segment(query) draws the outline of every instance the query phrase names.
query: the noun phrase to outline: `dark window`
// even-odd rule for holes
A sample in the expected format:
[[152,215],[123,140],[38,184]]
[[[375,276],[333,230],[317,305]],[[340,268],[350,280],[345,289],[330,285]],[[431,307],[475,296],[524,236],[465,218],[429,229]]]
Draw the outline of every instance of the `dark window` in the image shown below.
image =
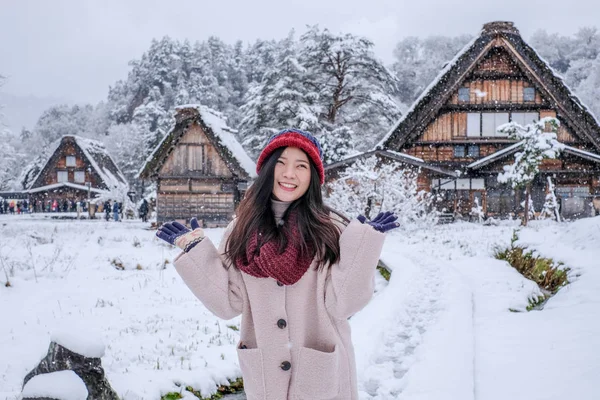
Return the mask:
[[465,146],[463,145],[456,145],[458,146],[454,146],[454,157],[459,158],[465,157]]
[[459,88],[458,95],[458,100],[462,102],[469,102],[470,100],[470,89],[468,88]]
[[527,87],[523,89],[523,100],[526,101],[534,101],[535,99],[535,88]]
[[467,150],[467,156],[473,158],[478,158],[480,155],[480,149],[479,145],[469,145]]

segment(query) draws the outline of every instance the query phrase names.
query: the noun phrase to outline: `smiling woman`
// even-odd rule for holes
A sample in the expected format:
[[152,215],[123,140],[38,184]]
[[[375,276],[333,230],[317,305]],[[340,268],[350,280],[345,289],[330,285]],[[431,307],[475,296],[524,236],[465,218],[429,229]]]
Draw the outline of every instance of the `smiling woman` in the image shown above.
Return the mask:
[[310,182],[311,172],[308,157],[304,151],[296,147],[287,147],[278,159],[276,164],[274,173],[273,194],[274,198],[281,201],[291,202],[301,197],[308,189]]
[[361,216],[350,222],[323,203],[321,186],[324,182],[323,153],[318,140],[308,132],[297,130],[284,130],[270,138],[257,161],[257,177],[239,206],[236,219],[229,224],[217,250],[193,219],[191,232],[176,222],[163,225],[157,234],[163,239],[183,249],[184,253],[175,260],[175,267],[187,285],[209,310],[225,320],[243,314],[237,351],[248,400],[320,399],[343,400],[358,400],[356,369],[348,319],[368,303],[373,293],[375,271],[385,236],[385,232],[398,226],[393,213],[383,213],[370,222]]

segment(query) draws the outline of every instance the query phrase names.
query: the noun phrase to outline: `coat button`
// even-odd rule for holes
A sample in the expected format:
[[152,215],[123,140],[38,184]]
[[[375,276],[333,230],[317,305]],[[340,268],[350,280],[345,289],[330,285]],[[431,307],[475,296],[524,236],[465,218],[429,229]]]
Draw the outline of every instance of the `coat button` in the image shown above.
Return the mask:
[[281,283],[283,282],[277,281],[277,285],[281,287],[282,286],[285,284]]
[[286,371],[290,369],[291,367],[291,363],[287,361],[283,361],[280,366],[282,370]]
[[279,319],[277,322],[277,326],[281,329],[282,329],[286,328],[287,324],[285,320],[283,319]]

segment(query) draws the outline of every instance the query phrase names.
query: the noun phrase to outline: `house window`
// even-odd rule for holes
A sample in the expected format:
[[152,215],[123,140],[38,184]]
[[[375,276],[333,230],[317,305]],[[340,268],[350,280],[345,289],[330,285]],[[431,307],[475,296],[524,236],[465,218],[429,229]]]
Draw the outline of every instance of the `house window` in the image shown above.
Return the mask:
[[535,101],[535,88],[530,87],[527,87],[523,88],[523,100],[531,102],[531,101]]
[[459,88],[458,93],[458,98],[459,102],[469,102],[470,100],[470,89],[466,87],[462,87],[464,88]]
[[57,182],[68,182],[68,172],[66,171],[57,171]]
[[515,112],[511,113],[511,122],[515,122],[522,126],[524,126],[530,124],[539,120],[539,114],[536,112]]
[[77,183],[84,183],[85,181],[85,171],[75,171],[74,174],[74,181]]
[[69,167],[75,167],[76,165],[76,157],[74,156],[66,156],[66,166]]
[[461,158],[465,157],[465,146],[463,145],[457,145],[453,147],[454,151],[454,157],[457,158]]
[[497,130],[498,127],[509,122],[509,113],[482,113],[482,136],[507,136],[504,134],[498,133]]
[[467,113],[467,136],[472,137],[481,137],[481,113]]
[[189,171],[204,171],[203,165],[204,161],[204,145],[187,145],[187,158],[188,164],[187,166]]
[[480,149],[479,145],[468,145],[467,152],[467,157],[474,158],[478,158],[480,155]]

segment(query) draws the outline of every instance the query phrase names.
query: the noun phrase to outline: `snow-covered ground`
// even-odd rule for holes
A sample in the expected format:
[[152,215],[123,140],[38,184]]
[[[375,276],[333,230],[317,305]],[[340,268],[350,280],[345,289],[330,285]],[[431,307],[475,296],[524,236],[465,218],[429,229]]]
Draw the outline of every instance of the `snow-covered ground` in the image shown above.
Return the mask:
[[[520,242],[571,267],[572,284],[563,289],[539,311],[524,312],[529,298],[539,293],[538,288],[505,263],[491,257],[496,246],[507,246],[517,222],[506,222],[496,226],[459,223],[418,231],[389,233],[381,258],[394,270],[389,284],[379,278],[378,290],[371,303],[351,320],[357,360],[361,399],[461,400],[476,399],[597,399],[600,386],[600,217],[564,224],[536,222],[520,232]],[[31,216],[4,216],[0,216],[0,282],[5,282],[4,269],[9,275],[11,287],[0,286],[0,399],[17,399],[25,376],[46,353],[52,333],[81,327],[98,332],[107,347],[102,363],[113,388],[124,399],[159,399],[162,394],[180,389],[177,384],[190,385],[208,395],[218,385],[240,376],[235,350],[239,320],[222,321],[211,315],[192,295],[175,272],[171,262],[179,251],[161,242],[141,222],[60,221]],[[206,233],[218,244],[223,229],[209,229]]]

